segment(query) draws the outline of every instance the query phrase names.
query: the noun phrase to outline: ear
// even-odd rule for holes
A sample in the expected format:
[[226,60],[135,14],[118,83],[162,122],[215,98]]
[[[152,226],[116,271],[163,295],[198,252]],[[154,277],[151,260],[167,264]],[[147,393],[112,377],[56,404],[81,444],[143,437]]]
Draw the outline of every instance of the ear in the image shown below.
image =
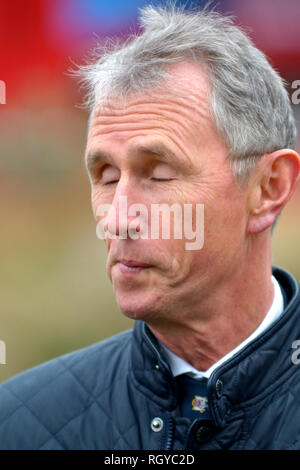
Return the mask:
[[271,227],[275,219],[291,197],[295,189],[296,183],[300,173],[300,157],[295,151],[288,149],[282,149],[262,156],[250,179],[249,188],[248,208],[249,212],[247,227],[247,233],[252,234],[261,232]]

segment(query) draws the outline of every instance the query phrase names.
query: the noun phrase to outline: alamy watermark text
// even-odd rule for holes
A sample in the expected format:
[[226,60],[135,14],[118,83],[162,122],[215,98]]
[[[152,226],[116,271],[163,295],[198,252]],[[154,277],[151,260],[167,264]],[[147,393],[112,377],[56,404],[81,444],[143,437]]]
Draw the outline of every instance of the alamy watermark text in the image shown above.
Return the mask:
[[0,104],[6,104],[6,85],[4,81],[0,80]]
[[[127,207],[127,196],[120,196],[117,211],[114,205],[106,203],[98,205],[95,215],[98,220],[96,231],[98,238],[103,239],[109,238],[114,239],[118,238],[123,239],[130,238],[134,240],[139,239],[159,239],[161,234],[161,239],[171,239],[173,234],[173,239],[181,239],[194,240],[194,242],[186,242],[185,245],[186,250],[198,250],[202,249],[204,242],[204,204],[197,203],[193,212],[193,204],[183,204],[175,203],[171,205],[164,203],[150,205],[150,214],[147,206],[142,203],[134,203]],[[151,227],[149,231],[149,223],[151,220]]]
[[6,345],[4,341],[0,340],[0,365],[2,364],[6,364]]

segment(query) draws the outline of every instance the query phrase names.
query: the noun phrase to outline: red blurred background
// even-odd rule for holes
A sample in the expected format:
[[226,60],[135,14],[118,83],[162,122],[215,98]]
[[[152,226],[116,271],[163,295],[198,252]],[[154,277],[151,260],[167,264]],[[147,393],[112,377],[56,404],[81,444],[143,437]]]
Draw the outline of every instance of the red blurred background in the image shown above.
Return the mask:
[[[149,3],[145,0],[116,0],[112,2],[105,0],[32,0],[11,2],[7,0],[0,0],[0,9],[1,79],[8,84],[8,99],[10,104],[15,104],[27,93],[31,94],[34,89],[47,91],[45,99],[56,95],[58,100],[64,99],[61,94],[62,89],[66,102],[73,103],[72,86],[64,74],[73,61],[80,60],[94,43],[96,38],[119,36],[125,37],[132,30],[138,31],[137,18],[139,8]],[[223,0],[218,3],[217,9],[235,15],[237,20],[250,34],[259,48],[265,52],[273,64],[287,80],[292,81],[298,78],[300,65],[300,43],[299,34],[300,4],[298,0],[250,0]],[[206,2],[177,2],[180,3],[200,5]],[[152,1],[152,5],[164,3],[160,1]]]

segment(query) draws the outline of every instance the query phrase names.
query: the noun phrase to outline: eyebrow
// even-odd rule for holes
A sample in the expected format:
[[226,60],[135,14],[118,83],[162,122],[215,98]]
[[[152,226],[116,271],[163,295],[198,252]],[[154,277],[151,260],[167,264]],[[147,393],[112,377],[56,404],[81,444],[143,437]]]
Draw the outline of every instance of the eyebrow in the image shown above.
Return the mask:
[[111,163],[113,159],[112,159],[111,155],[107,152],[97,150],[95,151],[90,151],[85,159],[85,163],[87,171],[92,174],[94,169],[99,163],[104,162],[109,162]]
[[[129,153],[133,154],[148,153],[152,153],[157,155],[161,157],[165,161],[172,164],[176,163],[179,167],[186,168],[188,161],[181,158],[175,153],[163,144],[164,143],[155,142],[148,145],[137,146],[130,149]],[[108,152],[98,150],[89,152],[86,158],[86,166],[88,171],[92,172],[95,167],[100,163],[105,162],[109,163],[113,163],[113,156]]]

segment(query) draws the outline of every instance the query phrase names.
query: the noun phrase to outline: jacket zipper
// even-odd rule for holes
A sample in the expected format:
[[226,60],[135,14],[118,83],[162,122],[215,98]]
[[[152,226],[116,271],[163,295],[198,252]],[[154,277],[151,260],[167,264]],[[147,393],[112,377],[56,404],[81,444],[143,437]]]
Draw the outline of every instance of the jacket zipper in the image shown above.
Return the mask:
[[168,411],[167,410],[165,417],[166,428],[166,432],[164,440],[163,450],[170,450],[172,449],[174,430],[174,423],[170,412]]
[[[170,450],[172,449],[174,429],[174,423],[170,412],[168,411],[167,411],[164,416],[165,417],[164,421],[166,426],[165,427],[166,429],[164,439],[162,446],[163,450]],[[143,330],[144,336],[151,346],[155,352],[157,356],[159,363],[163,364],[163,365],[169,372],[172,378],[172,374],[169,365],[164,361],[156,347],[153,343],[150,338],[147,334],[145,328],[145,323],[143,326]]]

